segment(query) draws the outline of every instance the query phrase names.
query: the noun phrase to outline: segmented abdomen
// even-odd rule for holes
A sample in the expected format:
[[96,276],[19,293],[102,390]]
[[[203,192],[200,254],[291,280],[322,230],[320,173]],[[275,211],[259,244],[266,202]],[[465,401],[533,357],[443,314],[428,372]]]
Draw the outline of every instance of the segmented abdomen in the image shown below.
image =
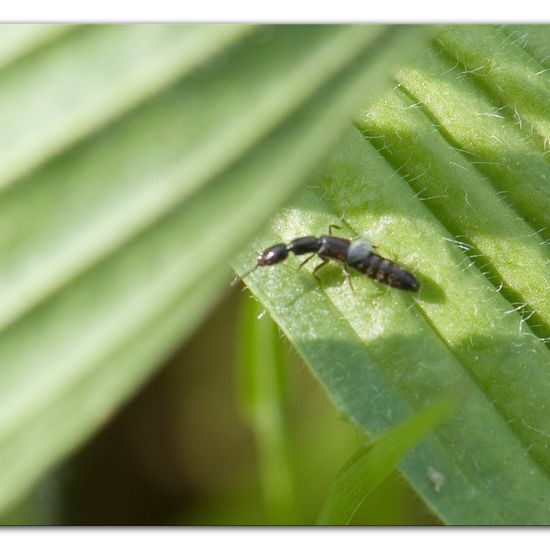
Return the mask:
[[413,275],[397,264],[373,252],[366,259],[357,261],[350,265],[355,269],[373,279],[390,286],[404,290],[410,290],[415,291],[419,289],[419,283]]

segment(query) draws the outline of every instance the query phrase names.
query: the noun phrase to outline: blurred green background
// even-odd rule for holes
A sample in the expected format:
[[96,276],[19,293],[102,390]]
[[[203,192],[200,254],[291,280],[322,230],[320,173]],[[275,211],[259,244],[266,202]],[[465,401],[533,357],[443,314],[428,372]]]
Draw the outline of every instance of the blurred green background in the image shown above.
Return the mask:
[[[243,417],[239,376],[235,363],[239,326],[239,309],[251,298],[247,291],[236,289],[227,292],[223,300],[191,338],[179,348],[149,383],[84,446],[68,462],[57,469],[40,484],[26,500],[3,518],[3,524],[112,525],[260,525],[277,523],[266,508],[262,492],[254,433]],[[342,466],[365,442],[365,437],[338,415],[317,383],[282,336],[278,339],[285,355],[286,395],[285,409],[288,415],[289,443],[292,467],[295,472],[296,510],[288,510],[287,523],[314,523],[329,486]],[[439,523],[396,471],[372,493],[358,511],[352,525],[414,525]],[[257,323],[271,323],[264,315]]]

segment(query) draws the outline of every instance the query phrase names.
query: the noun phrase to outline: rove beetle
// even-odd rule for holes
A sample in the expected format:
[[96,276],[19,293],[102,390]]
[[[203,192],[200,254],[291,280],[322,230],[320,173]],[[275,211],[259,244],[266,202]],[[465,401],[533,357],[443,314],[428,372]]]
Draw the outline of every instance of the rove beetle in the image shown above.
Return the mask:
[[284,261],[291,252],[297,255],[311,254],[300,265],[298,270],[317,254],[322,260],[315,268],[312,274],[316,277],[316,272],[331,260],[335,260],[343,263],[346,270],[348,266],[377,281],[399,289],[411,291],[418,291],[420,287],[419,283],[413,275],[396,263],[379,255],[373,251],[374,246],[362,239],[351,240],[333,236],[332,228],[341,229],[335,225],[329,225],[328,235],[299,237],[293,240],[288,244],[280,243],[270,246],[257,256],[257,263],[255,267],[243,276],[247,275],[259,267],[270,266]]

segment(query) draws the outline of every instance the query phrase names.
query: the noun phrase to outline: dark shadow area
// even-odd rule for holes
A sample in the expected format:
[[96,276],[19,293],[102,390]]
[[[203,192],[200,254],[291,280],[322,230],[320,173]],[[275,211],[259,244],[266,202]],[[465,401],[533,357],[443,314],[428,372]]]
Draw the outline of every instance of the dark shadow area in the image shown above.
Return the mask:
[[[546,347],[533,353],[536,343],[529,335],[476,335],[473,327],[472,335],[451,349],[435,333],[429,343],[405,335],[391,338],[382,335],[364,348],[354,342],[335,339],[302,339],[296,342],[298,348],[339,406],[342,412],[373,435],[380,435],[400,421],[440,398],[458,396],[461,404],[443,428],[444,440],[454,448],[463,461],[467,446],[473,454],[469,463],[473,475],[480,475],[483,470],[476,462],[480,458],[475,456],[476,442],[495,437],[495,455],[490,458],[498,463],[498,452],[511,449],[499,446],[511,434],[523,445],[521,460],[530,459],[529,468],[533,469],[533,462],[545,472],[550,475],[550,454],[548,443],[550,436],[550,409],[547,405],[550,394],[550,364],[544,362]],[[470,435],[471,439],[454,439],[460,433]]]
[[420,289],[417,295],[420,301],[435,304],[443,304],[447,298],[444,289],[433,279],[424,273],[414,273],[420,283]]
[[[255,481],[254,450],[251,434],[240,418],[236,409],[233,392],[234,378],[232,363],[235,337],[233,321],[239,296],[235,291],[215,310],[208,323],[193,336],[188,343],[173,355],[150,383],[120,411],[112,421],[71,460],[65,472],[63,495],[65,515],[61,523],[68,525],[150,525],[181,524],[184,517],[196,507],[201,509],[210,492],[238,493],[240,484],[249,485]],[[259,517],[249,519],[253,522],[261,518],[261,497],[256,493]]]

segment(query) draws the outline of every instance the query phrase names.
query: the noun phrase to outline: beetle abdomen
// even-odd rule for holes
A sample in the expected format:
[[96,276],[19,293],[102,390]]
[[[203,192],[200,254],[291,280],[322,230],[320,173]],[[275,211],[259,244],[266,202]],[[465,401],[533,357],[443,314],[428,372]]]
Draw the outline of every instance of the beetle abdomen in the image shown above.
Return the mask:
[[375,253],[372,253],[364,259],[355,261],[350,265],[355,269],[373,279],[398,289],[415,291],[419,289],[419,284],[415,277],[397,264]]

